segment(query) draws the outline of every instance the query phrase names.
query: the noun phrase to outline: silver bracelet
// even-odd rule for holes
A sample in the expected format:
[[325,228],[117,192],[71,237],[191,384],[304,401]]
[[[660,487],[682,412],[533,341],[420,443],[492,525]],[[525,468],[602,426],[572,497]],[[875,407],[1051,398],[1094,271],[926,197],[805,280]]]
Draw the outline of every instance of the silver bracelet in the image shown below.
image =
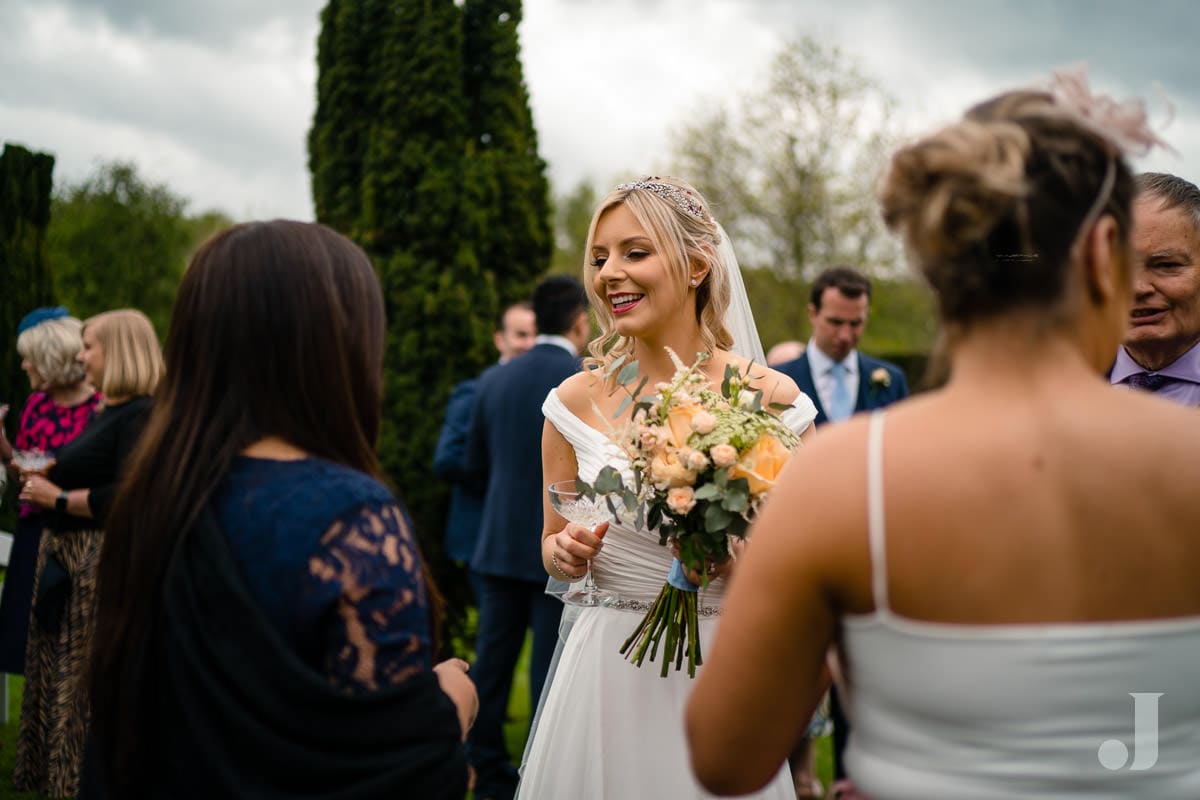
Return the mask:
[[556,553],[552,551],[552,563],[555,571],[568,582],[573,582],[579,580],[579,578],[569,575],[561,568]]

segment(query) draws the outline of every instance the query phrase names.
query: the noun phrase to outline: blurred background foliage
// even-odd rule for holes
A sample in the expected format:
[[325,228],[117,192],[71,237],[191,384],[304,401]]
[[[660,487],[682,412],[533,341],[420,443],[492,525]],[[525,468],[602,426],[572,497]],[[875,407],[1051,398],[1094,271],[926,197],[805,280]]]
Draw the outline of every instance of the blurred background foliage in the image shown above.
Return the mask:
[[[430,477],[432,453],[447,396],[454,383],[475,375],[496,357],[490,339],[498,309],[527,295],[546,272],[581,274],[587,230],[595,204],[619,180],[640,175],[643,164],[620,176],[593,176],[553,192],[541,157],[520,61],[520,0],[328,0],[318,42],[318,102],[308,140],[315,217],[359,241],[377,266],[387,300],[389,321],[384,429],[379,447],[389,477],[413,511],[424,549],[458,613],[447,640],[462,639],[467,590],[440,555],[448,490]],[[863,351],[901,362],[916,384],[937,332],[929,290],[907,275],[898,246],[879,221],[873,192],[888,154],[901,136],[892,122],[892,101],[848,53],[803,36],[780,50],[755,91],[708,105],[677,127],[662,163],[705,193],[737,248],[763,344],[808,337],[807,300],[812,278],[827,265],[848,263],[873,275],[875,288]],[[175,290],[190,255],[207,236],[234,221],[222,211],[189,212],[189,200],[127,162],[100,163],[88,177],[51,188],[52,157],[9,144],[0,158],[0,257],[5,288],[0,297],[0,402],[11,402],[10,435],[28,389],[15,352],[15,322],[37,304],[63,303],[80,319],[116,307],[140,307],[165,335]]]

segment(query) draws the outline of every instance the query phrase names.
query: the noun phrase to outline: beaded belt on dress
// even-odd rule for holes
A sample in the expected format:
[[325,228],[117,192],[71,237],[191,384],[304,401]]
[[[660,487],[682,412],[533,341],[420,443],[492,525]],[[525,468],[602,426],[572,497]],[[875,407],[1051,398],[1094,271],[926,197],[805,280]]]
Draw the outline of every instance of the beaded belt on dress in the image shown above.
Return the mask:
[[[652,602],[627,599],[619,596],[604,603],[604,607],[624,611],[646,613],[654,606]],[[697,607],[697,615],[705,617],[719,616],[722,612],[722,606],[705,605]]]

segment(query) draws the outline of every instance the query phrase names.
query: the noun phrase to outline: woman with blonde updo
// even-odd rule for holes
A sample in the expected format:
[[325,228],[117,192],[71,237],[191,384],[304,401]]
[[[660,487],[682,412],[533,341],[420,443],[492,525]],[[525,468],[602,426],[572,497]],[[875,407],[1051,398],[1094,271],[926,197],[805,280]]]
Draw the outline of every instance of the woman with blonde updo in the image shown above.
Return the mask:
[[[719,387],[728,365],[744,370],[753,356],[755,385],[764,391],[764,402],[790,405],[780,418],[799,433],[809,429],[816,409],[788,377],[766,368],[731,248],[698,192],[678,179],[656,177],[621,185],[601,202],[593,217],[586,246],[584,280],[602,332],[591,344],[585,370],[553,390],[542,407],[547,420],[543,435],[544,483],[580,478],[591,482],[604,465],[629,466],[607,435],[623,395],[603,368],[623,354],[636,361],[649,386],[670,380],[675,370],[667,348],[690,364],[700,352],[711,354],[703,369],[714,387]],[[620,607],[582,607],[563,645],[556,673],[545,693],[520,788],[521,798],[622,798],[694,798],[706,796],[689,771],[679,718],[692,683],[686,672],[670,672],[665,680],[654,667],[636,668],[619,653],[622,644],[658,594],[671,567],[672,553],[658,544],[657,534],[614,523],[590,529],[567,522],[545,503],[542,560],[550,577],[573,583],[583,578],[589,561],[597,586],[620,597]],[[711,582],[698,599],[699,607],[720,608],[731,563],[710,565]],[[776,762],[771,786],[759,797],[795,800],[783,755]],[[718,618],[712,614],[700,618],[701,641],[712,641]]]
[[1122,149],[1157,142],[1133,107],[1090,96],[1081,75],[1059,75],[1052,91],[1013,91],[973,107],[960,122],[896,152],[880,190],[884,220],[904,238],[911,261],[933,287],[944,323],[951,371],[947,386],[891,410],[832,428],[786,470],[732,587],[721,634],[687,709],[694,768],[707,788],[728,795],[764,785],[819,697],[817,677],[829,646],[837,647],[852,728],[845,763],[856,790],[869,798],[1199,797],[1200,695],[1193,666],[1200,647],[1200,425],[1193,411],[1140,393],[1113,390],[1102,377],[1126,329],[1132,294],[1131,203],[1135,188]]

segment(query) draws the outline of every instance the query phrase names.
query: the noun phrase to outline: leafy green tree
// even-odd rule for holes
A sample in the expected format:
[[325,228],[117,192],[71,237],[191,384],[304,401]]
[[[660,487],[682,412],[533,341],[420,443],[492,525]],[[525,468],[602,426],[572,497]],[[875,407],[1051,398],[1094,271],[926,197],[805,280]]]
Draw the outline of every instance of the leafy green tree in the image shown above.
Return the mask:
[[55,296],[81,319],[113,308],[134,307],[147,314],[161,337],[166,331],[177,287],[198,232],[184,213],[187,201],[170,190],[166,185],[147,182],[130,163],[115,162],[102,165],[94,174],[79,183],[61,187],[54,197],[52,218],[46,241],[47,257],[53,271]]
[[824,267],[847,262],[876,273],[892,271],[900,259],[893,241],[883,230],[875,206],[874,187],[891,143],[891,101],[878,84],[837,48],[803,36],[776,55],[764,88],[743,98],[739,106],[720,106],[697,119],[679,133],[674,161],[677,174],[687,176],[719,210],[719,218],[735,241],[742,264],[774,270],[785,276],[810,279]]
[[464,0],[463,11],[464,98],[466,103],[468,182],[474,190],[471,202],[484,214],[475,249],[483,268],[494,276],[500,305],[528,299],[536,279],[548,270],[553,249],[548,183],[545,174],[545,163],[538,154],[537,139],[522,70],[517,29],[522,17],[521,0]]
[[581,277],[581,266],[585,257],[584,250],[592,214],[600,198],[591,180],[584,179],[567,195],[558,199],[555,211],[555,248],[551,268],[553,272]]
[[[9,404],[12,409],[6,424],[11,435],[14,431],[15,421],[28,391],[28,383],[20,367],[20,358],[16,350],[16,329],[21,318],[33,308],[50,304],[53,300],[51,278],[44,257],[44,242],[50,215],[54,158],[47,154],[33,152],[18,145],[6,143],[0,155],[0,266],[3,288],[0,292],[0,404]],[[12,529],[12,503],[4,503],[2,523],[6,529]]]

